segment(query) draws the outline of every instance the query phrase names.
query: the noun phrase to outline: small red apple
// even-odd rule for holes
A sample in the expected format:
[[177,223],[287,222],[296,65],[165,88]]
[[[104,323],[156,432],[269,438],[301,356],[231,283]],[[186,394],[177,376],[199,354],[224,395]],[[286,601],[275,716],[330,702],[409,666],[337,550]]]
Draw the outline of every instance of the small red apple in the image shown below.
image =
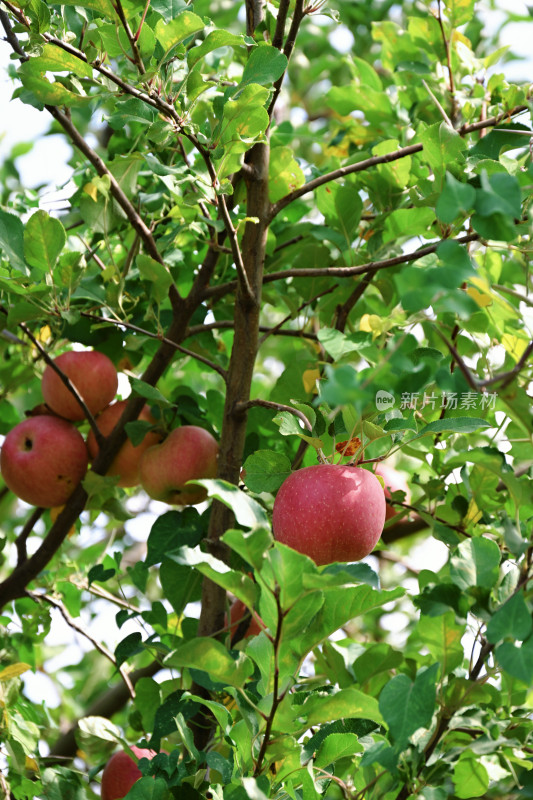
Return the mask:
[[[106,765],[102,774],[101,789],[101,800],[119,800],[126,796],[136,781],[143,776],[136,763],[126,751],[118,751],[111,756]],[[136,757],[139,759],[144,757],[150,760],[157,754],[155,750],[143,749],[132,745],[131,749]]]
[[[139,468],[141,457],[147,448],[158,443],[161,439],[160,435],[154,432],[147,432],[141,443],[135,447],[129,439],[123,444],[107,471],[107,475],[120,475],[118,486],[123,487],[137,486],[140,482]],[[96,418],[97,425],[103,436],[108,436],[115,426],[123,412],[128,401],[122,400],[106,407]],[[87,445],[90,457],[95,458],[99,450],[94,433],[91,429],[87,439]],[[138,419],[151,423],[155,423],[146,404],[140,412]]]
[[[391,499],[391,492],[402,491],[405,493],[405,502],[410,503],[410,489],[408,485],[406,477],[391,466],[383,463],[379,463],[374,474],[379,475],[383,478],[385,485],[385,495],[386,499]],[[386,521],[396,516],[400,511],[388,502],[386,505]]]
[[[237,599],[230,605],[230,634],[232,641],[242,620],[247,614],[249,617],[248,624],[244,632],[239,636],[239,640],[252,636],[258,635],[262,629],[260,624],[255,616],[251,616],[248,608],[243,601]],[[226,623],[227,626],[227,618]]]
[[0,469],[6,485],[21,499],[34,506],[48,508],[63,505],[68,499],[76,486],[85,474],[88,464],[88,452],[83,438],[77,429],[69,422],[63,419],[49,415],[29,417],[18,424],[7,434],[0,454]]
[[276,496],[273,508],[273,533],[277,540],[312,558],[317,565],[360,560],[372,552],[382,532],[385,520],[386,504],[382,486],[374,474],[362,468],[336,464],[323,464],[303,468],[292,473],[281,486]]
[[[115,366],[105,354],[94,351],[68,351],[57,357],[53,362],[68,377],[83,399],[90,412],[94,415],[103,410],[114,399],[118,386],[118,378]],[[85,418],[84,411],[77,400],[51,366],[47,364],[42,377],[42,391],[45,402],[55,413],[71,421],[78,421]]]
[[202,502],[208,496],[204,487],[184,485],[190,480],[215,478],[217,468],[218,444],[212,435],[203,428],[195,426],[183,426],[173,430],[161,443],[149,447],[142,455],[140,465],[140,480],[145,491],[152,498],[173,505],[192,505]]

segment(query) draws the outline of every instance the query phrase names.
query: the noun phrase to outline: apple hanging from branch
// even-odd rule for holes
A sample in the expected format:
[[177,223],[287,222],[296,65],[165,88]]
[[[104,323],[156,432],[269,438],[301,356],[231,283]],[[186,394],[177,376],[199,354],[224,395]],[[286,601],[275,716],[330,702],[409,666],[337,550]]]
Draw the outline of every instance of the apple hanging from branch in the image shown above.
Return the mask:
[[[142,455],[149,447],[157,444],[162,439],[159,433],[148,431],[140,443],[136,446],[128,439],[122,446],[112,462],[106,474],[119,476],[118,487],[132,487],[140,484],[140,463]],[[127,404],[127,400],[121,400],[106,407],[96,418],[96,425],[104,437],[109,435],[121,416]],[[95,458],[99,450],[94,431],[90,430],[87,440],[87,445],[90,457]],[[150,413],[149,407],[145,405],[139,415],[138,419],[155,425],[155,421]]]
[[0,469],[6,485],[22,500],[37,507],[50,508],[63,505],[68,499],[79,482],[85,474],[88,466],[88,452],[83,438],[74,425],[63,419],[49,415],[40,415],[27,418],[14,427],[7,435],[3,444],[0,456]]
[[[93,351],[68,351],[54,359],[54,363],[64,375],[68,378],[84,401],[91,414],[95,415],[101,411],[114,399],[118,386],[118,378],[117,371],[112,361],[104,353]],[[41,386],[45,402],[54,413],[71,421],[79,421],[85,418],[85,412],[75,396],[49,363],[44,370]]]
[[373,473],[360,467],[337,464],[320,464],[303,468],[292,473],[282,484],[276,496],[273,508],[273,532],[275,539],[312,558],[318,566],[337,561],[344,562],[358,561],[372,552],[383,530],[386,512],[386,502],[382,485]]
[[195,505],[206,499],[207,491],[202,487],[192,485],[186,486],[187,482],[191,480],[215,478],[217,470],[218,443],[208,431],[198,426],[186,425],[171,431],[163,441],[146,449],[141,458],[140,465],[140,478],[143,488],[151,498],[173,505]]
[[[129,754],[124,751],[118,751],[111,756],[103,770],[101,784],[101,800],[120,800],[127,795],[134,784],[142,777],[142,773],[136,763]],[[156,756],[156,751],[132,746],[131,749],[137,759],[146,758],[151,760]]]

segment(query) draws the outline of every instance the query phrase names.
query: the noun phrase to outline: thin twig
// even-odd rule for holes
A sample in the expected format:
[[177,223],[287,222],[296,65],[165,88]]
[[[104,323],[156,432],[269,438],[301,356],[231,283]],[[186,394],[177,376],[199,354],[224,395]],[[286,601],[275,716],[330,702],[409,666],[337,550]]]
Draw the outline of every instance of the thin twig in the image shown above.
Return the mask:
[[132,32],[124,11],[121,0],[112,0],[113,4],[130,44],[133,55],[133,60],[141,75],[144,75],[146,71],[140,54],[137,36]]
[[135,699],[135,692],[134,687],[128,674],[124,667],[117,664],[115,657],[107,648],[72,618],[63,604],[50,595],[45,593],[31,592],[26,593],[36,602],[44,601],[60,612],[67,625],[89,641],[93,647],[112,663],[120,674],[129,692],[131,698]]
[[123,327],[148,337],[169,345],[177,351],[202,363],[217,372],[225,381],[227,377],[227,373],[225,369],[201,355],[175,342],[160,334],[154,333],[128,322],[118,319],[114,319],[83,311],[79,313],[85,317],[96,321],[100,323],[107,323],[119,327]]
[[288,412],[299,418],[303,423],[307,430],[312,431],[312,426],[305,414],[297,409],[287,405],[260,399],[251,399],[253,400],[243,401],[236,404],[234,409],[236,413],[241,413],[252,407],[257,406],[271,409],[283,412]]
[[89,423],[98,443],[101,445],[103,440],[102,434],[99,430],[94,417],[92,413],[86,404],[84,399],[76,387],[65,373],[58,366],[35,336],[34,336],[25,323],[19,323],[19,326],[37,349],[43,358],[45,362],[58,376],[62,382],[78,403]]

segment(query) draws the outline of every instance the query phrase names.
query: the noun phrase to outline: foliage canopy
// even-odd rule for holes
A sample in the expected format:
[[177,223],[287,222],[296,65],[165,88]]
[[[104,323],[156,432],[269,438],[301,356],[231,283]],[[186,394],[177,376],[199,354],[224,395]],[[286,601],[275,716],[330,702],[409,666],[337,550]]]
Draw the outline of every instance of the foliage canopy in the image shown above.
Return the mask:
[[[40,381],[45,365],[65,349],[89,347],[106,353],[121,372],[120,394],[129,400],[120,421],[61,512],[30,508],[1,488],[0,643],[0,785],[7,798],[97,798],[102,767],[116,746],[144,744],[164,751],[148,764],[127,798],[303,799],[529,797],[533,795],[531,532],[533,520],[531,378],[532,331],[530,265],[533,185],[531,87],[505,77],[512,55],[483,33],[482,4],[473,0],[351,1],[87,0],[63,2],[1,0],[0,13],[16,97],[51,117],[50,132],[61,132],[73,147],[68,208],[49,213],[39,190],[21,186],[16,161],[22,142],[0,166],[1,435],[42,404]],[[322,566],[272,540],[270,524],[273,497],[291,471],[318,459],[359,460],[367,469],[384,459],[409,477],[412,499],[393,493],[394,516],[369,562]],[[206,427],[220,442],[218,479],[205,482],[211,500],[197,508],[169,509],[135,489],[120,489],[106,471],[126,437],[139,443],[151,424],[136,419],[145,403],[165,431],[184,423]],[[229,595],[260,615],[263,632],[245,640],[224,627]],[[43,673],[60,697],[58,703],[33,701],[23,676]],[[75,654],[66,646],[54,668],[59,617],[82,644]],[[506,12],[505,23],[529,20]],[[85,436],[95,420],[78,424]]]

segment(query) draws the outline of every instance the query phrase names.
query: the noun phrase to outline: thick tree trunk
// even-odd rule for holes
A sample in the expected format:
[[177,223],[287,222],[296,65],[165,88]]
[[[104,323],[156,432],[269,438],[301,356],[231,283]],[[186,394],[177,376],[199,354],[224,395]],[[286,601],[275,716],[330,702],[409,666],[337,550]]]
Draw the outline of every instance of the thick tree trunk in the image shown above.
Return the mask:
[[[234,484],[238,483],[245,443],[247,419],[246,412],[235,410],[237,404],[249,400],[258,342],[262,283],[269,214],[268,181],[269,149],[267,142],[254,146],[247,159],[250,168],[245,175],[248,185],[247,216],[257,218],[259,222],[247,222],[242,241],[242,257],[252,296],[240,281],[236,293],[234,317],[234,339],[229,366],[223,423],[221,435],[218,477]],[[209,635],[223,627],[225,592],[206,578],[203,585],[202,608],[199,626],[199,635]],[[233,523],[233,514],[229,508],[217,501],[213,501],[208,539],[211,552],[221,558],[228,557],[219,538]]]

